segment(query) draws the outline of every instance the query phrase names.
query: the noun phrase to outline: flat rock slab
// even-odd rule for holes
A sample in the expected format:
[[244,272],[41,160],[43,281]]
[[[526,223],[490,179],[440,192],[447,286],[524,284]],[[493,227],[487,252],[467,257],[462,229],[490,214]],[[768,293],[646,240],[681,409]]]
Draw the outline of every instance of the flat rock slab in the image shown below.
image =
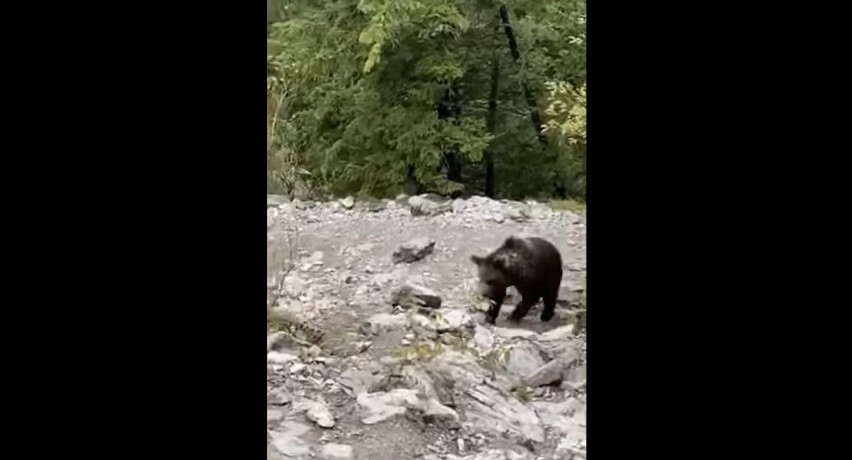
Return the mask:
[[349,445],[332,443],[324,444],[321,450],[320,457],[323,460],[345,460],[353,458],[353,448]]
[[453,208],[451,202],[444,201],[439,197],[426,194],[425,195],[413,196],[408,199],[408,204],[410,208],[410,212],[412,216],[433,216],[445,213],[451,211]]
[[489,449],[485,451],[464,456],[460,456],[449,454],[444,457],[441,457],[431,454],[425,457],[424,460],[437,460],[441,459],[446,460],[534,460],[538,457],[528,452],[519,452],[508,450]]
[[392,255],[392,259],[393,263],[411,263],[422,259],[433,252],[436,242],[430,238],[422,237],[407,242],[400,246]]
[[404,414],[410,409],[416,410],[429,419],[439,421],[448,421],[457,423],[458,415],[454,410],[441,404],[433,398],[426,398],[419,395],[417,390],[409,389],[395,389],[388,392],[366,393],[357,396],[357,402],[362,412],[361,422],[368,426],[382,422],[398,415]]
[[311,449],[307,442],[299,438],[310,429],[307,425],[293,421],[287,421],[282,423],[278,430],[269,432],[272,439],[271,444],[277,452],[287,459],[295,459],[299,460],[309,458],[311,453]]
[[435,309],[440,309],[442,302],[442,298],[435,290],[410,281],[393,291],[391,298],[391,305],[398,306],[408,309],[418,308]]
[[335,426],[335,420],[329,409],[325,403],[318,401],[308,400],[304,400],[294,404],[293,408],[294,412],[305,412],[306,418],[323,428],[331,428]]

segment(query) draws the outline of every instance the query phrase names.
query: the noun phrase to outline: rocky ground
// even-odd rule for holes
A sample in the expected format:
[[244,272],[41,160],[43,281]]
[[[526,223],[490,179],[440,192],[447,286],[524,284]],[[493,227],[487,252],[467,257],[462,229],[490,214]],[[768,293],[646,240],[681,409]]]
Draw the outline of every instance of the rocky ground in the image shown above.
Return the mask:
[[[555,210],[544,204],[495,201],[480,197],[445,202],[433,196],[401,197],[396,200],[357,202],[351,198],[327,203],[293,202],[272,195],[267,198],[268,250],[267,425],[267,459],[478,460],[586,459],[586,379],[584,317],[581,297],[585,275],[585,217]],[[558,316],[548,323],[539,322],[540,303],[519,325],[505,321],[518,299],[508,299],[495,326],[485,324],[483,312],[488,303],[474,294],[476,271],[468,256],[489,253],[511,234],[542,236],[552,241],[562,252],[565,268]]]

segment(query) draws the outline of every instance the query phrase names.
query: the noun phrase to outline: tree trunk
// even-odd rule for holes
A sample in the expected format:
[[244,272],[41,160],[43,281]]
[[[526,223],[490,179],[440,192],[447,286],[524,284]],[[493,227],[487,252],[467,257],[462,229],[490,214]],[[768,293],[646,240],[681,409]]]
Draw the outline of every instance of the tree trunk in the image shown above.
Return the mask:
[[[437,110],[439,119],[453,119],[453,123],[459,123],[461,114],[461,103],[459,95],[459,88],[458,81],[454,79],[445,90],[438,104]],[[447,179],[454,182],[462,183],[461,170],[461,162],[458,153],[454,147],[450,147],[444,153],[444,165],[446,169]]]
[[[547,139],[543,132],[542,120],[535,97],[529,86],[528,82],[524,81],[522,85],[525,99],[530,111],[531,120],[539,140],[543,145],[547,146]],[[505,5],[501,5],[499,10],[501,19],[505,34],[507,38],[513,61],[517,63],[520,58],[517,42],[511,25],[507,9]]]
[[[498,87],[500,67],[499,66],[499,58],[495,52],[492,61],[491,77],[487,121],[487,129],[490,134],[495,135],[496,125],[497,105]],[[494,161],[492,148],[490,145],[484,154],[485,168],[485,194],[490,198],[494,198],[495,192]]]
[[415,167],[412,163],[407,166],[407,171],[406,178],[404,186],[404,190],[407,195],[412,196],[417,195],[420,193],[422,186],[416,178],[415,173]]

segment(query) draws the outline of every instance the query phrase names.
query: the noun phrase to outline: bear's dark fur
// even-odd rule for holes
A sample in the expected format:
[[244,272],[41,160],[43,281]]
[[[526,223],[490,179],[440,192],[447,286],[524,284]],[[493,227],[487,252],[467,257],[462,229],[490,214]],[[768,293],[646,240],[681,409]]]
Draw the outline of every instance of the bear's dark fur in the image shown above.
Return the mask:
[[492,324],[496,323],[508,286],[514,286],[523,298],[508,319],[517,322],[527,315],[532,306],[542,299],[544,307],[540,317],[542,321],[548,321],[553,318],[558,294],[563,272],[561,254],[553,244],[541,238],[534,237],[522,238],[509,236],[500,247],[485,257],[475,255],[471,256],[471,261],[478,266],[479,286],[480,293],[491,300],[492,304],[487,314],[487,321]]

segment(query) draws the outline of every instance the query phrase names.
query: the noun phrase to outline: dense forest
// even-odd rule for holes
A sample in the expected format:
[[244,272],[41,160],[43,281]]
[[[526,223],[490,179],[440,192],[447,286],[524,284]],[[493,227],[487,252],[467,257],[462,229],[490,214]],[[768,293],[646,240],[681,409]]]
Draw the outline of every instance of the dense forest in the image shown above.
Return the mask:
[[448,195],[482,194],[500,198],[570,198],[583,201],[585,196],[586,85],[585,0],[267,0],[267,99],[268,105],[267,192],[291,195],[366,195],[377,197],[430,192]]

